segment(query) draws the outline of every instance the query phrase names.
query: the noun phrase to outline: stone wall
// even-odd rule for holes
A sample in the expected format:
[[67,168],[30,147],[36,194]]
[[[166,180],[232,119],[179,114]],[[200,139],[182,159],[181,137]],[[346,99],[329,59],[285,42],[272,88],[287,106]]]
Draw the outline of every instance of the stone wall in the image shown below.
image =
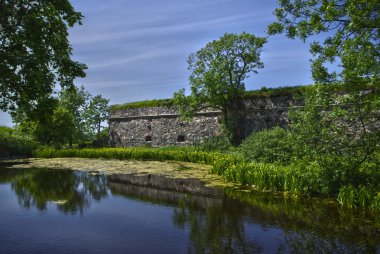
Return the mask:
[[289,122],[288,114],[289,108],[291,103],[295,103],[290,95],[281,95],[283,96],[254,97],[243,100],[245,109],[242,113],[243,137],[246,137],[253,133],[264,129],[268,129],[272,128],[276,126],[286,127]]
[[[222,131],[220,126],[222,113],[219,110],[207,109],[198,112],[192,121],[184,121],[180,119],[177,108],[174,106],[170,107],[159,107],[137,108],[118,110],[111,113],[109,121],[110,131],[110,140],[111,146],[117,147],[124,146],[140,146],[145,145],[154,147],[172,145],[189,145],[211,137],[221,135]],[[290,95],[281,95],[283,96],[257,97],[252,97],[243,101],[244,108],[241,112],[241,124],[242,136],[246,137],[253,132],[273,127],[278,125],[284,127],[288,124],[288,110],[292,99]]]

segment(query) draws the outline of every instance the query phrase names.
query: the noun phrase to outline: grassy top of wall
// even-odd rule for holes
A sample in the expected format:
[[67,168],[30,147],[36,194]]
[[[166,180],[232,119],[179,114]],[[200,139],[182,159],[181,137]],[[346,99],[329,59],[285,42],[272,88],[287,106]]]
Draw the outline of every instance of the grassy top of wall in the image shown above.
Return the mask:
[[142,108],[153,107],[164,106],[168,107],[173,105],[173,100],[171,99],[156,99],[154,100],[148,100],[133,102],[122,104],[120,104],[112,105],[110,109],[112,110],[110,111],[115,111],[119,110],[135,108]]
[[[290,96],[303,94],[305,91],[313,90],[322,85],[305,85],[301,86],[295,86],[272,88],[268,88],[264,87],[258,90],[246,91],[243,96],[245,99],[257,97],[283,96]],[[122,104],[112,105],[110,109],[112,113],[112,111],[122,110],[126,109],[137,108],[156,107],[161,106],[165,106],[169,107],[174,105],[173,99],[156,99],[154,100],[147,100]],[[329,84],[328,86],[331,91],[344,91],[342,84],[337,83],[335,84]],[[366,82],[365,83],[357,84],[357,86],[367,86]]]
[[[299,94],[303,92],[308,86],[293,86],[295,87],[290,87],[268,88],[264,87],[259,90],[246,91],[243,97],[246,98],[256,97],[269,96],[277,96],[286,95]],[[139,108],[154,107],[165,106],[169,107],[174,105],[173,99],[155,99],[153,100],[148,100],[133,102],[122,104],[116,104],[111,106],[111,111],[123,110],[126,109]]]

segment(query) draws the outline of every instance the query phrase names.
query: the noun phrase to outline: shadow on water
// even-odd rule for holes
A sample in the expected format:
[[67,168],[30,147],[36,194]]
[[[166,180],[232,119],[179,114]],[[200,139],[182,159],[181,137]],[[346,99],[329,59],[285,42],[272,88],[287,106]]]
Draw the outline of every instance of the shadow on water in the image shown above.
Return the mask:
[[83,213],[90,208],[93,201],[100,201],[104,198],[110,196],[120,196],[140,202],[149,203],[172,208],[172,222],[177,228],[188,230],[190,240],[192,244],[188,251],[198,253],[263,253],[272,250],[278,253],[376,253],[380,251],[380,215],[362,210],[340,210],[336,205],[314,200],[298,201],[288,200],[263,193],[250,192],[233,189],[219,190],[207,187],[197,180],[193,179],[175,179],[154,175],[106,175],[73,171],[36,169],[0,169],[0,183],[9,183],[16,194],[20,205],[27,208],[35,207],[41,210],[47,210],[49,202],[55,204],[64,213]]

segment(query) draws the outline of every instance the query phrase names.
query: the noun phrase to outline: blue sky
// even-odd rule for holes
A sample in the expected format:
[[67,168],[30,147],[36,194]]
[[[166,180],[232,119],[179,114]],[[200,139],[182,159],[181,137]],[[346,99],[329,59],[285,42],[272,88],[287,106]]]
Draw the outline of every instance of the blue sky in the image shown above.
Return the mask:
[[[258,36],[266,36],[265,32],[267,25],[276,20],[273,14],[277,0],[141,0],[137,1],[127,0],[94,0],[90,1],[72,0],[73,7],[84,14],[83,25],[70,29],[70,41],[74,50],[73,58],[88,65],[87,78],[77,80],[76,85],[83,85],[93,95],[100,94],[104,97],[110,99],[110,104],[116,104],[148,99],[171,98],[174,92],[182,88],[189,88],[187,64],[187,59],[191,52],[195,52],[204,46],[208,42],[219,38],[225,33],[238,33],[245,32],[252,33]],[[310,42],[303,43],[299,40],[291,40],[282,35],[268,37],[268,42],[264,47],[262,57],[265,67],[245,81],[247,90],[258,89],[264,86],[268,87],[291,86],[312,83],[309,60],[311,56],[308,50]],[[5,113],[0,113],[0,125],[12,125],[9,116]]]

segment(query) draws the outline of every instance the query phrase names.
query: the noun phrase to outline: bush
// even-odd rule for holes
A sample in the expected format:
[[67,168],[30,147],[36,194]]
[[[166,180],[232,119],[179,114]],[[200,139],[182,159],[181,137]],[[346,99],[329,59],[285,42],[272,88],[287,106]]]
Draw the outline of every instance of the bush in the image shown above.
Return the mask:
[[380,136],[380,130],[376,124],[380,107],[380,94],[377,86],[369,87],[351,86],[347,84],[345,93],[331,91],[330,86],[316,86],[315,90],[304,94],[304,106],[290,111],[291,123],[289,127],[292,137],[291,142],[293,149],[294,157],[299,158],[309,163],[316,161],[321,169],[321,178],[326,184],[328,192],[333,195],[341,191],[341,196],[347,197],[348,190],[346,185],[358,189],[364,182],[362,171],[371,171],[374,175],[378,170],[378,160],[375,154],[379,152]]
[[8,127],[0,126],[0,157],[24,156],[31,156],[33,150],[37,147],[37,143],[33,139],[28,136],[19,135],[16,130]]
[[215,151],[222,152],[226,152],[230,150],[231,146],[230,142],[229,142],[228,138],[223,135],[221,136],[213,137],[203,140],[195,145],[195,147],[199,150],[209,152]]
[[254,133],[242,142],[238,150],[243,156],[246,161],[258,162],[267,163],[276,163],[284,165],[288,165],[290,162],[293,155],[292,144],[290,140],[290,135],[288,131],[283,129],[279,127],[275,127],[275,128]]

